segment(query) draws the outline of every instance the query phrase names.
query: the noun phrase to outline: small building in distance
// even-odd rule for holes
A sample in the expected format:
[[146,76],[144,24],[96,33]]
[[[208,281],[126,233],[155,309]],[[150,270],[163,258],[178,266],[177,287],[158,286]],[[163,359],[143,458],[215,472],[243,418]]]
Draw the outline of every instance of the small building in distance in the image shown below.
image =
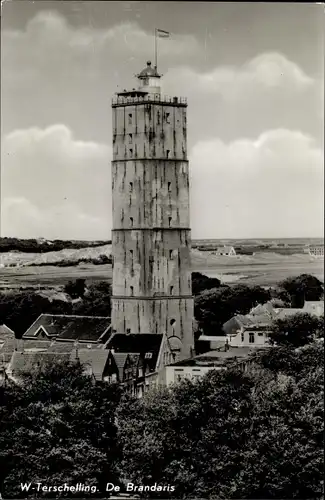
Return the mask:
[[309,255],[317,257],[324,257],[324,244],[318,244],[320,245],[315,245],[309,246]]
[[268,347],[271,345],[269,341],[269,334],[271,330],[272,324],[275,320],[282,320],[298,314],[309,314],[320,317],[324,314],[324,301],[305,301],[304,307],[299,309],[297,308],[275,308],[271,302],[260,304],[252,309],[249,314],[243,315],[237,314],[223,324],[224,336],[211,336],[201,335],[196,344],[197,352],[203,353],[212,350],[221,350],[226,344],[230,347],[244,347],[257,348]]
[[236,256],[236,251],[234,247],[232,246],[223,246],[216,249],[215,255],[220,256]]

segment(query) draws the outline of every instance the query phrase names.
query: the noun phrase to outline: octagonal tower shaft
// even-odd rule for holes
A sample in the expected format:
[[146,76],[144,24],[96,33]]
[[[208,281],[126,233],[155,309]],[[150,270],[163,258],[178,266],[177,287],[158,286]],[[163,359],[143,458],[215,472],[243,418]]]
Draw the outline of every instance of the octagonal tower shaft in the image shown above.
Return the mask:
[[120,333],[166,333],[168,337],[175,336],[181,340],[182,346],[181,357],[189,357],[193,346],[192,322],[193,318],[193,300],[191,290],[189,200],[189,167],[187,155],[186,101],[175,98],[171,99],[149,94],[145,96],[126,97],[120,96],[113,100],[113,153],[112,170],[113,216],[112,246],[113,268],[112,329]]

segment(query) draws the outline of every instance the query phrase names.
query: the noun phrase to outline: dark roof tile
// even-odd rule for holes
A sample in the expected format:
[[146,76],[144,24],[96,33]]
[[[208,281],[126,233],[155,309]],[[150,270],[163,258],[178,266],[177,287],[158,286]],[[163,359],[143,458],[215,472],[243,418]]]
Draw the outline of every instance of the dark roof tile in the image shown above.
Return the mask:
[[42,314],[31,326],[24,334],[23,338],[35,336],[40,327],[44,328],[48,335],[60,339],[92,341],[107,340],[107,336],[110,329],[110,318],[106,317],[101,317],[62,315],[54,315]]

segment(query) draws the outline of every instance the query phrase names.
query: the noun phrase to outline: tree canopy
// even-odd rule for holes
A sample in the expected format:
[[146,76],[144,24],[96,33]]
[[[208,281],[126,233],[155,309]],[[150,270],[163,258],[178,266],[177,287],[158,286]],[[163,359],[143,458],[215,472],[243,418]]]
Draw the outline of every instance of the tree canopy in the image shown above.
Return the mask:
[[198,322],[200,329],[206,334],[215,335],[222,334],[222,327],[224,323],[236,314],[247,314],[252,308],[260,303],[262,304],[266,302],[270,299],[270,292],[258,286],[237,285],[232,287],[221,287],[209,290],[203,292],[195,298],[195,316]]
[[269,334],[270,341],[279,345],[298,347],[312,342],[315,338],[320,337],[323,333],[324,317],[319,318],[315,316],[305,313],[299,313],[284,319],[279,319],[274,321],[271,327],[271,331]]
[[[0,482],[3,495],[7,498],[23,498],[27,495],[20,490],[20,483],[39,482],[55,485],[66,483],[73,485],[79,482],[97,485],[102,491],[98,494],[89,494],[84,496],[103,496],[104,486],[110,481],[118,484],[119,479],[116,466],[119,455],[116,438],[115,409],[120,399],[120,389],[114,385],[94,385],[92,379],[83,374],[80,366],[68,364],[57,364],[48,366],[31,374],[23,386],[8,385],[0,388],[1,394],[0,419]],[[39,496],[57,497],[57,493],[47,493],[40,492]]]
[[280,288],[286,290],[291,297],[292,307],[303,307],[305,300],[310,301],[319,301],[323,295],[323,287],[321,281],[316,277],[312,275],[308,274],[303,274],[296,277],[287,278],[279,284]]

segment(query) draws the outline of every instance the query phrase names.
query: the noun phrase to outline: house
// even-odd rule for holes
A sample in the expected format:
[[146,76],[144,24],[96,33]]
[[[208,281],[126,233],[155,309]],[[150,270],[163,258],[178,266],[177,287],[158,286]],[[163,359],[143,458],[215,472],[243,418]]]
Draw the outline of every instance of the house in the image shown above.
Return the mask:
[[153,386],[160,385],[162,371],[166,365],[178,361],[180,357],[181,347],[181,341],[176,337],[168,337],[164,334],[122,334],[114,333],[108,341],[105,347],[111,352],[112,365],[109,381],[116,380],[122,384],[130,394],[140,397]]
[[236,251],[234,247],[232,246],[222,246],[224,247],[220,247],[216,250],[215,255],[222,256],[236,256]]
[[309,246],[309,255],[319,257],[324,257],[324,244],[319,244],[321,245],[317,245]]
[[323,316],[324,314],[324,301],[305,301],[302,311],[307,313],[315,315],[319,317]]
[[104,344],[107,340],[110,334],[111,325],[109,317],[89,316],[65,315],[59,315],[41,314],[22,336],[26,349],[30,340],[54,340],[57,342],[78,342],[82,344]]
[[[248,315],[236,315],[226,322],[223,326],[223,330],[225,333],[225,342],[232,346],[237,346],[266,347],[270,345],[268,339],[272,324],[276,320],[282,320],[298,314],[308,313],[319,317],[324,314],[324,301],[306,301],[303,308],[275,308],[271,302],[260,304],[252,309]],[[207,339],[202,335],[198,341],[210,341],[210,350],[218,342],[222,341],[224,337],[215,337]]]
[[67,353],[62,354],[43,352],[35,351],[37,352],[30,352],[14,351],[10,361],[6,370],[6,374],[8,378],[18,383],[20,383],[24,377],[31,374],[34,370],[52,363],[58,364],[64,362],[69,362],[69,354]]
[[224,349],[217,351],[211,351],[165,366],[162,370],[159,379],[160,385],[167,386],[185,379],[196,380],[200,378],[210,371],[226,369],[240,363],[247,363],[251,354],[254,350],[248,347],[236,347],[226,346],[224,345]]
[[16,346],[16,341],[14,332],[10,328],[3,324],[4,325],[0,325],[0,384],[6,379],[6,370]]

